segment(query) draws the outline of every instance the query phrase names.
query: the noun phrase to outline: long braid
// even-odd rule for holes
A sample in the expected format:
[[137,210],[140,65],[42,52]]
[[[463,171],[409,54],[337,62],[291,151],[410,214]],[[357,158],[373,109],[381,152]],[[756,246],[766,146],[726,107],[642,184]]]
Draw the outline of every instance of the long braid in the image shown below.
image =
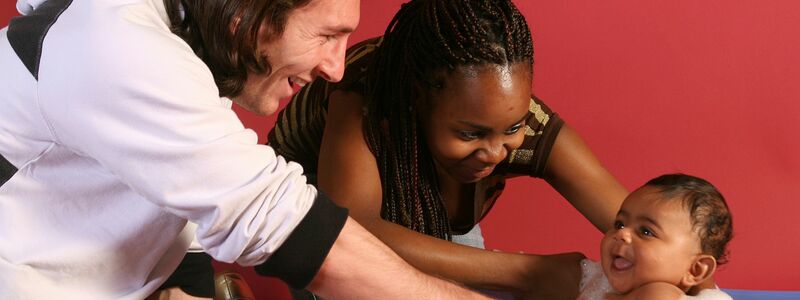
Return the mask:
[[533,48],[529,30],[524,18],[510,0],[413,0],[403,5],[386,30],[382,44],[376,52],[374,63],[367,81],[367,120],[365,132],[369,144],[377,159],[383,188],[383,202],[381,213],[383,218],[425,234],[445,239],[450,239],[450,226],[439,188],[435,167],[417,115],[414,98],[418,97],[415,87],[429,89],[441,86],[433,78],[434,73],[443,70],[449,72],[463,66],[494,64],[503,65],[520,62],[533,63]]

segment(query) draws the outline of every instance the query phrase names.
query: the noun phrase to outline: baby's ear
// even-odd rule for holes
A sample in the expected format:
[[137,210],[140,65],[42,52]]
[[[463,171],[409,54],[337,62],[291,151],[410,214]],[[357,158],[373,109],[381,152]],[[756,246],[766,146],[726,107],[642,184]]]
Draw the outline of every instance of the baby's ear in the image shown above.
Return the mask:
[[714,257],[710,255],[702,254],[697,256],[690,268],[684,276],[681,282],[682,286],[687,289],[700,284],[711,277],[714,273],[717,265]]

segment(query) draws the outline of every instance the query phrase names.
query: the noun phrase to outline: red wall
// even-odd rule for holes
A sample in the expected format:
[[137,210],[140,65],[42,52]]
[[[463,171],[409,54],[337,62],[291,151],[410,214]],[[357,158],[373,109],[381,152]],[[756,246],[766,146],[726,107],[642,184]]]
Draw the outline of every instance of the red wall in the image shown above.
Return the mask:
[[[536,57],[534,91],[580,132],[608,168],[631,190],[654,176],[669,172],[684,172],[704,177],[716,185],[727,198],[734,215],[735,236],[730,246],[730,263],[719,271],[717,278],[722,287],[744,289],[800,290],[800,255],[800,227],[793,221],[800,210],[800,157],[800,144],[795,140],[800,129],[800,17],[800,3],[792,0],[672,1],[516,0],[533,30]],[[527,178],[514,180],[484,224],[488,248],[541,253],[580,251],[596,259],[601,235],[543,182]],[[394,0],[362,1],[362,20],[353,42],[381,33],[402,1]],[[252,275],[250,281],[261,297],[287,299],[281,283]],[[241,113],[244,122],[264,137],[274,120]],[[13,1],[7,1],[0,6],[0,25],[14,15]]]

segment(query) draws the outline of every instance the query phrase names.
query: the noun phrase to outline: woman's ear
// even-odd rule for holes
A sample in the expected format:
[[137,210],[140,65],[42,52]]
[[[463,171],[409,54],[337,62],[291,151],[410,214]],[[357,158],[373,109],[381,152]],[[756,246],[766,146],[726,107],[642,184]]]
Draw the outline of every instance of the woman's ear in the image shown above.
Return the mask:
[[712,255],[702,254],[696,257],[690,268],[686,273],[680,283],[684,290],[687,290],[692,287],[700,284],[712,277],[717,266],[716,260]]
[[413,102],[411,105],[413,105],[417,111],[418,116],[420,112],[424,115],[430,114],[433,109],[433,99],[435,99],[436,95],[444,89],[446,79],[445,75],[439,73],[443,72],[445,71],[437,71],[430,75],[418,80],[414,80],[411,84],[411,98]]
[[416,112],[417,113],[423,112],[427,113],[428,106],[426,105],[428,92],[427,88],[420,83],[415,80],[412,84],[410,109],[412,113]]

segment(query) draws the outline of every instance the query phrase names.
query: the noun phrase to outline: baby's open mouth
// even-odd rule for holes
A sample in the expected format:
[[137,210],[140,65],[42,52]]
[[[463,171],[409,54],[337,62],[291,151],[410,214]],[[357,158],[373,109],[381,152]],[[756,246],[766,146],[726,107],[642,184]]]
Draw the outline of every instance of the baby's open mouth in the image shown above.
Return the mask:
[[633,262],[621,256],[616,255],[613,257],[612,264],[612,268],[617,271],[623,271],[629,269],[633,266]]

